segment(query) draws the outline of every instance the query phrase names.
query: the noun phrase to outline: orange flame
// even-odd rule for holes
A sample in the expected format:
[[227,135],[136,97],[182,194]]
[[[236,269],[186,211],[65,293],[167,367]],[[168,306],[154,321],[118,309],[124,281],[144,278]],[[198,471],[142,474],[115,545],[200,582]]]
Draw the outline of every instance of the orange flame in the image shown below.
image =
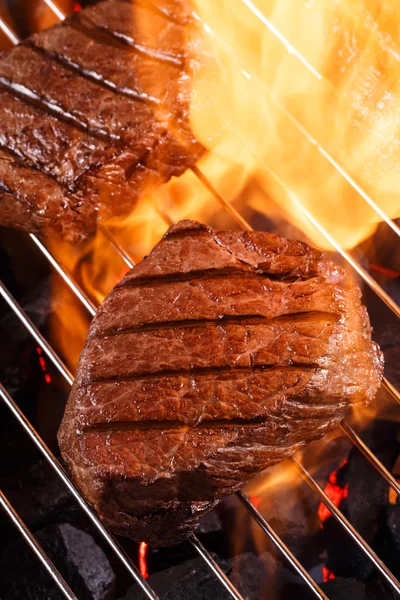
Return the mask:
[[215,60],[201,75],[195,86],[191,117],[192,127],[197,136],[225,165],[212,181],[226,199],[234,200],[240,190],[245,190],[249,180],[258,180],[264,192],[259,197],[247,196],[247,204],[266,213],[272,199],[318,246],[331,249],[333,240],[343,248],[352,248],[374,232],[378,222],[400,216],[400,146],[398,128],[400,55],[397,51],[395,23],[400,18],[400,7],[394,0],[383,4],[378,0],[335,1],[243,0],[233,7],[229,1],[198,0],[195,9],[201,19]]

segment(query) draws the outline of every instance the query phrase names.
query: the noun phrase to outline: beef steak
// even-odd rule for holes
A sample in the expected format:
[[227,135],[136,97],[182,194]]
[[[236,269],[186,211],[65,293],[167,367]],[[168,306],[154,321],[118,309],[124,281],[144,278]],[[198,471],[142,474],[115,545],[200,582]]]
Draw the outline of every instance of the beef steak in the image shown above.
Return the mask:
[[131,209],[137,198],[151,186],[167,180],[173,175],[179,175],[201,155],[203,149],[189,130],[188,113],[192,78],[198,66],[195,57],[199,55],[199,33],[186,0],[105,0],[68,18],[62,23],[32,36],[12,49],[0,54],[0,224],[60,236],[77,244],[94,231],[98,214],[106,218],[113,214],[125,214]]
[[353,406],[373,400],[382,376],[382,353],[372,340],[369,319],[357,287],[343,284],[344,272],[306,244],[263,232],[216,232],[198,223],[186,221],[171,227],[149,256],[128,273],[103,302],[92,323],[59,433],[59,445],[77,484],[107,525],[118,533],[159,545],[175,544],[189,535],[200,516],[211,509],[220,498],[241,488],[252,475],[289,456],[306,443],[334,428]]

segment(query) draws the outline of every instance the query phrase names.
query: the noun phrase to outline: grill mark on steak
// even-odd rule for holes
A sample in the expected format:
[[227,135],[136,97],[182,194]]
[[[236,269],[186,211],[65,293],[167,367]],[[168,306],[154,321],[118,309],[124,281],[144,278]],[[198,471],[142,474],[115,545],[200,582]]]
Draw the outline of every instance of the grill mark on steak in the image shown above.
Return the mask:
[[[90,205],[86,205],[82,215],[80,211],[82,204],[82,199],[78,196],[70,193],[68,189],[57,182],[56,178],[51,174],[44,173],[41,169],[22,160],[16,152],[7,149],[0,143],[0,179],[3,190],[1,197],[2,203],[3,217],[7,225],[6,205],[12,206],[12,198],[28,211],[28,219],[32,210],[44,207],[38,214],[37,218],[45,222],[54,217],[54,209],[59,210],[62,215],[62,226],[68,227],[70,220],[67,213],[71,211],[89,223],[94,215],[90,209]],[[30,195],[26,193],[26,179],[31,179],[38,186],[35,190],[35,204],[30,201]],[[48,196],[57,197],[57,193],[61,196],[59,205],[47,206],[46,201]],[[6,189],[10,189],[10,193],[6,193]],[[26,217],[21,213],[21,219]]]
[[178,239],[182,238],[186,239],[189,237],[191,238],[205,236],[210,236],[209,231],[203,227],[204,228],[192,229],[190,231],[190,236],[186,230],[167,231],[164,235],[164,238],[169,240],[172,239]]
[[197,429],[219,429],[233,427],[245,427],[264,424],[267,418],[268,417],[226,419],[206,419],[194,425],[189,425],[181,420],[159,421],[154,420],[140,421],[120,421],[97,423],[83,428],[82,433],[121,431],[147,431],[160,429],[163,430],[177,430],[181,431]]
[[[10,148],[0,142],[0,149],[15,158],[8,161],[12,165],[28,169],[34,172],[43,174],[52,180],[66,193],[72,193],[75,191],[74,186],[65,183],[61,183],[53,173],[47,171],[43,168],[40,168],[32,163],[30,161],[28,157],[18,151],[18,148]],[[19,198],[15,191],[10,192],[20,201],[30,205],[33,207],[35,205],[29,202],[26,198]]]
[[68,20],[68,24],[72,27],[95,41],[110,45],[117,45],[134,51],[139,54],[151,59],[174,66],[183,68],[184,64],[182,56],[170,55],[155,49],[150,48],[141,44],[137,44],[134,39],[129,36],[123,34],[95,24],[85,15],[78,13]]
[[153,105],[160,105],[161,101],[157,98],[149,95],[144,92],[140,92],[132,88],[118,86],[113,81],[105,79],[102,74],[97,72],[92,69],[88,69],[59,53],[46,49],[39,45],[33,40],[27,40],[24,44],[51,60],[58,63],[64,67],[69,69],[84,78],[103,87],[108,90],[118,95],[124,95],[134,100]]
[[271,370],[288,371],[299,370],[316,372],[321,369],[316,363],[306,364],[293,362],[291,365],[254,365],[251,367],[242,367],[236,368],[232,366],[226,366],[198,367],[191,369],[161,370],[154,372],[146,372],[129,375],[116,375],[101,377],[92,377],[88,380],[82,379],[81,385],[86,386],[96,383],[108,383],[129,381],[140,380],[157,379],[182,376],[197,377],[212,375],[231,376],[232,372],[249,374],[249,372]]
[[75,127],[39,108],[27,103],[9,90],[3,87],[1,97],[1,108],[3,119],[15,115],[15,119],[7,121],[0,133],[0,143],[6,150],[14,153],[26,164],[35,166],[37,170],[53,176],[56,181],[71,191],[75,191],[79,179],[111,161],[115,161],[121,154],[122,150],[95,138]]
[[[65,195],[64,200],[65,204],[73,211],[77,213],[80,212],[78,210],[82,203],[82,201],[75,201],[75,204],[71,203],[68,194],[75,191],[71,186],[60,183],[53,174],[39,168],[35,165],[31,164],[25,156],[21,155],[14,149],[8,148],[2,144],[0,144],[0,150],[11,155],[11,158],[6,161],[15,168],[22,168],[33,172],[33,174],[38,173],[42,174],[54,182],[62,190]],[[15,197],[17,201],[31,208],[35,208],[35,204],[29,201],[28,196],[21,194],[15,189],[9,192]],[[1,179],[0,179],[0,185],[3,185],[4,191],[10,187]],[[5,158],[0,158],[1,162]]]
[[111,336],[123,335],[131,333],[165,329],[171,329],[175,330],[188,327],[216,326],[233,324],[250,325],[273,323],[287,323],[299,321],[303,323],[316,318],[324,320],[328,323],[333,323],[341,319],[338,314],[327,312],[308,311],[303,313],[287,313],[287,314],[269,318],[262,315],[225,315],[217,319],[187,319],[180,321],[171,321],[157,322],[140,325],[136,327],[112,328],[99,332],[90,337],[94,339],[100,339]]
[[[3,192],[13,195],[13,193],[11,189],[1,180],[0,181],[0,191]],[[17,199],[19,200],[18,197]]]
[[120,137],[104,130],[93,128],[57,103],[48,101],[44,97],[40,96],[29,88],[19,83],[12,82],[4,77],[0,76],[0,88],[5,90],[13,96],[21,100],[28,105],[40,110],[43,113],[56,118],[99,140],[116,145],[120,147],[125,147]]
[[304,278],[300,277],[286,277],[281,275],[259,272],[249,266],[246,269],[242,268],[229,267],[217,269],[207,269],[195,270],[184,273],[174,273],[162,275],[154,275],[146,277],[140,277],[124,280],[117,285],[116,288],[147,287],[160,286],[176,282],[196,282],[202,280],[218,279],[220,278],[240,276],[246,275],[264,279],[268,281],[278,281],[293,282]]
[[[172,420],[145,420],[141,421],[130,420],[101,422],[85,426],[80,429],[81,434],[91,433],[95,433],[127,431],[151,431],[155,430],[172,431],[186,431],[198,429],[227,429],[249,427],[253,427],[259,425],[265,425],[269,419],[276,419],[276,415],[265,415],[256,417],[225,419],[205,419],[192,425],[178,419]],[[309,408],[315,411],[315,414],[310,414],[309,418],[319,419],[320,417],[318,410],[329,411],[331,407],[324,405],[313,404],[312,406],[306,405],[293,400],[284,399],[286,401],[304,408]],[[339,408],[346,405],[338,405]],[[232,448],[227,448],[228,451]]]
[[4,193],[10,194],[19,202],[32,209],[34,205],[25,197],[24,197],[20,194],[18,192],[11,190],[1,179],[0,182],[0,191]]
[[[2,143],[0,143],[0,149],[16,158],[16,159],[20,161],[20,164],[24,164],[22,162],[25,158],[25,156],[17,149],[19,148],[9,148]],[[31,165],[28,166],[33,170],[38,170],[35,166]],[[9,163],[13,162],[15,161],[10,160]]]

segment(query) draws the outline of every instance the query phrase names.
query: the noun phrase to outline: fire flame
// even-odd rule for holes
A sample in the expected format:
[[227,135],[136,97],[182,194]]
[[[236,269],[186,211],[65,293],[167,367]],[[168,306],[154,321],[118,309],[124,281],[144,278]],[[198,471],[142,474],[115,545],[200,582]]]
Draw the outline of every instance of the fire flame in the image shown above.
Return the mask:
[[399,101],[400,54],[397,50],[397,33],[394,25],[400,17],[400,7],[397,2],[306,0],[293,3],[288,0],[242,0],[233,7],[229,1],[198,0],[195,5],[215,60],[204,69],[195,85],[191,116],[192,128],[201,142],[226,163],[213,181],[222,196],[231,201],[246,188],[250,179],[258,181],[265,194],[255,197],[247,195],[247,204],[265,213],[271,198],[317,246],[330,249],[331,245],[322,230],[343,248],[350,249],[374,232],[378,222],[400,216]]

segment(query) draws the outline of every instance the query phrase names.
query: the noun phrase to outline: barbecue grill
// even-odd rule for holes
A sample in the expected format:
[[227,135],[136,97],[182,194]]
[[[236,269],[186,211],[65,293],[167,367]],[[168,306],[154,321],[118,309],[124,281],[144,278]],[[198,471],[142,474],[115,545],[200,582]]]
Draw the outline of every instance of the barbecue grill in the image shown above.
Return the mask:
[[[65,470],[49,449],[5,388],[0,382],[0,395],[4,403],[63,482],[87,516],[135,581],[139,584],[148,598],[157,599],[156,594],[114,537],[104,526],[73,484]],[[305,481],[318,498],[327,508],[346,533],[372,563],[392,588],[400,595],[400,583],[307,470],[298,458],[293,457],[290,461],[300,477]],[[318,599],[328,598],[307,571],[276,533],[245,493],[241,491],[235,495],[253,519]],[[66,598],[75,599],[75,595],[4,494],[0,491],[0,500],[2,508],[20,532]],[[0,282],[0,294],[68,384],[73,384],[74,376],[11,294],[4,284]],[[379,298],[399,318],[400,308],[390,296],[369,274],[324,228],[299,202],[298,208],[349,264]],[[341,422],[341,430],[387,483],[397,496],[400,492],[400,484],[347,422]],[[87,294],[61,265],[37,236],[30,234],[31,239],[45,258],[64,280],[91,316],[95,315],[96,307]],[[196,535],[191,535],[190,543],[232,597],[238,599],[243,598]],[[251,229],[250,225],[241,214],[217,192],[210,180],[198,167],[193,167],[194,174],[211,193],[221,208],[229,213],[241,228]],[[243,0],[244,4],[277,38],[292,53],[309,66],[303,58],[257,9],[250,0]],[[134,267],[134,261],[106,227],[101,227],[106,238],[128,267]],[[368,203],[373,206],[380,218],[384,220],[396,234],[400,234],[398,226],[383,213],[346,173],[342,172],[342,176],[347,178]],[[6,21],[0,20],[0,31],[14,44],[19,42],[18,37]],[[394,402],[400,403],[400,394],[388,380],[384,378],[383,386]],[[61,19],[66,16],[53,0],[44,0],[57,19]],[[340,171],[340,166],[326,154],[327,159]],[[167,224],[171,223],[170,216],[163,214]]]

